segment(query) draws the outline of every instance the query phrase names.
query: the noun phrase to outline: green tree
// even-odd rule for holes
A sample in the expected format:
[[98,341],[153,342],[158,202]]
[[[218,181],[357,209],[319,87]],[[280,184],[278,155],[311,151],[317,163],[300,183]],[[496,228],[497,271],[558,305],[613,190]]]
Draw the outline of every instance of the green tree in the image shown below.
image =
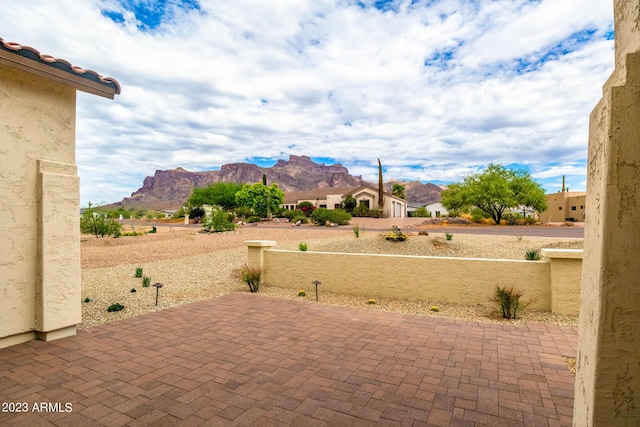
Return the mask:
[[233,209],[237,206],[236,199],[236,193],[240,191],[243,186],[242,184],[227,182],[218,182],[203,188],[193,188],[190,196],[186,203],[189,206],[193,208],[198,208],[205,204],[222,207],[226,211]]
[[84,209],[81,215],[80,224],[81,233],[86,234],[91,234],[96,236],[96,238],[110,236],[119,237],[121,230],[121,224],[115,220],[115,212],[110,214],[109,212],[93,207],[91,203],[89,203],[87,208]]
[[357,200],[350,194],[348,194],[341,203],[341,208],[343,209],[350,214],[352,214],[354,210],[357,206]]
[[401,184],[397,183],[393,183],[392,186],[392,194],[397,197],[404,199],[406,199],[405,186]]
[[[284,202],[284,193],[276,183],[266,186],[260,182],[253,184],[247,184],[243,185],[241,190],[236,195],[236,201],[237,205],[253,209],[255,214],[262,217],[266,217],[269,213],[279,212],[279,206]],[[269,209],[266,207],[269,202]]]
[[546,199],[543,188],[531,178],[527,172],[506,169],[501,165],[491,163],[483,172],[467,176],[462,182],[450,184],[448,188],[441,193],[441,203],[449,210],[469,209],[472,205],[489,214],[498,225],[505,211],[521,204],[539,210],[546,208]]

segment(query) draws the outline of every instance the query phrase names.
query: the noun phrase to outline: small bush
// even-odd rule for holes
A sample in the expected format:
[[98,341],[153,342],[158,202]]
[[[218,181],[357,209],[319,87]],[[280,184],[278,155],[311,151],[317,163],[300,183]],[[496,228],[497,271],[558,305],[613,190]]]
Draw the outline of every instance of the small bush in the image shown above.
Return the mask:
[[431,306],[430,309],[433,312],[438,312],[440,311],[438,306]]
[[142,277],[142,287],[148,287],[150,286],[151,278],[147,276],[143,276],[145,277]]
[[406,241],[408,237],[405,233],[401,231],[399,227],[395,226],[393,226],[391,231],[387,233],[383,234],[383,238],[388,241],[395,241],[393,242],[402,241]]
[[516,319],[518,313],[526,308],[530,304],[520,301],[524,294],[524,292],[517,290],[512,287],[509,288],[497,286],[496,287],[493,299],[498,305],[502,314],[502,318],[509,319]]
[[445,233],[445,237],[447,241],[451,241],[453,237],[453,235],[449,233]]
[[518,241],[522,241],[523,237],[519,235],[517,236],[516,237]]
[[303,242],[300,242],[298,246],[300,251],[307,251],[308,247],[307,243]]
[[430,217],[430,212],[425,208],[427,207],[419,207],[415,209],[414,213],[414,217]]
[[143,268],[139,266],[139,267],[136,268],[135,275],[136,278],[142,278],[143,274]]
[[91,301],[89,297],[85,298],[84,301],[85,303],[89,303]]
[[296,208],[296,210],[298,210],[302,211],[305,215],[307,217],[311,216],[311,214],[315,211],[316,207],[310,202],[301,202]]
[[155,234],[157,231],[157,229],[154,225],[151,230],[147,232],[150,234]]
[[245,265],[236,271],[236,277],[241,281],[245,283],[249,286],[250,292],[254,293],[258,291],[261,279],[262,271],[259,267],[250,267]]
[[299,296],[297,297],[304,297],[306,296],[306,292],[303,290],[299,290],[297,295]]
[[368,304],[373,305],[377,303],[378,302],[374,299],[369,299],[367,302]]
[[261,218],[258,216],[252,215],[254,216],[249,216],[246,220],[247,223],[256,223],[261,221]]
[[540,251],[536,249],[531,249],[533,250],[528,250],[525,254],[525,258],[526,260],[535,261],[540,260]]
[[123,310],[125,308],[122,304],[118,303],[115,303],[107,308],[107,311],[110,312],[114,312]]
[[538,222],[535,218],[531,217],[528,217],[522,220],[525,225],[532,225],[537,223]]
[[329,223],[334,223],[340,225],[346,225],[352,219],[351,215],[341,209],[329,210],[325,208],[319,208],[314,210],[311,214],[310,218],[315,224],[323,226]]
[[223,232],[227,231],[234,230],[236,226],[232,221],[234,215],[228,213],[221,209],[214,209],[210,216],[205,217],[203,226],[205,231],[210,232]]
[[[361,233],[361,229],[360,228],[358,224],[357,224],[353,226],[353,232],[355,237],[358,238],[359,238]],[[364,230],[364,229],[362,230],[363,232]]]

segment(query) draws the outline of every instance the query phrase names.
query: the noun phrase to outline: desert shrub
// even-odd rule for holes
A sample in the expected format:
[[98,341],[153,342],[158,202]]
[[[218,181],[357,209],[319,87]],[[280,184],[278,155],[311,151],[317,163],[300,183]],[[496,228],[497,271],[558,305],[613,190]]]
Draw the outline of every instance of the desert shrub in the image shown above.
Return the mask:
[[346,225],[352,219],[351,215],[341,209],[329,210],[325,208],[319,208],[314,210],[310,217],[313,222],[318,225],[326,225],[328,221],[330,223],[334,223],[340,225]]
[[142,287],[150,287],[151,278],[147,276],[143,276],[145,277],[142,277]]
[[283,216],[293,223],[297,222],[299,220],[303,223],[308,223],[308,220],[306,214],[301,210],[298,209],[294,210],[290,210],[283,212]]
[[357,201],[353,196],[349,194],[345,198],[341,203],[341,208],[347,212],[351,214],[352,214],[357,205]]
[[494,220],[491,218],[481,218],[480,223],[480,224],[487,225],[494,225],[496,224]]
[[419,207],[415,209],[414,213],[414,217],[430,217],[430,212],[425,208],[427,207]]
[[329,210],[329,221],[336,224],[341,225],[347,225],[352,218],[352,216],[347,212],[341,209]]
[[303,242],[300,242],[298,246],[300,251],[306,251],[308,250],[308,246],[307,243]]
[[300,210],[304,213],[306,217],[308,217],[315,211],[316,207],[310,202],[305,201],[297,205],[296,210]]
[[521,219],[521,215],[518,214],[513,212],[507,212],[502,215],[502,219],[505,221],[506,225],[515,225],[519,224],[519,220]]
[[261,221],[261,218],[258,216],[252,215],[254,216],[249,216],[246,220],[247,223],[256,223]]
[[114,215],[107,212],[93,207],[91,203],[89,203],[87,208],[83,212],[80,219],[80,223],[81,233],[86,234],[91,234],[96,236],[96,238],[108,236],[120,237],[122,224],[117,222]]
[[108,307],[107,310],[109,312],[114,312],[123,310],[125,308],[122,304],[118,303],[115,303]]
[[430,309],[433,312],[439,312],[440,310],[438,306],[431,306]]
[[306,295],[306,294],[305,290],[299,290],[297,295],[299,296],[297,297],[305,297]]
[[536,249],[534,249],[526,251],[525,255],[525,259],[528,260],[533,261],[540,260],[540,251]]
[[236,277],[241,281],[245,283],[249,286],[250,292],[254,293],[258,291],[261,279],[262,271],[259,267],[250,267],[245,265],[236,271]]
[[370,215],[370,210],[366,205],[362,204],[360,204],[360,205],[353,209],[352,214],[355,217],[369,217]]
[[527,217],[522,220],[523,224],[528,225],[532,225],[537,223],[538,221],[536,218],[532,217]]
[[241,206],[237,206],[239,207],[234,208],[234,213],[236,217],[241,218],[247,218],[254,215],[254,213],[252,209],[247,207]]
[[137,278],[141,278],[143,274],[143,267],[139,267],[141,266],[137,267],[136,268],[135,273],[135,277]]
[[402,241],[406,241],[408,237],[405,233],[401,231],[399,227],[395,226],[394,225],[390,231],[382,235],[383,238],[388,241],[395,241],[393,242]]
[[374,305],[378,302],[374,299],[370,299],[366,302],[371,305]]
[[503,318],[508,319],[516,319],[518,313],[526,308],[530,304],[520,300],[524,296],[524,292],[517,290],[513,287],[508,288],[506,287],[501,287],[497,285],[495,291],[493,299],[495,303],[497,303],[500,309]]
[[453,235],[449,233],[445,233],[445,237],[447,241],[451,241],[453,237]]
[[364,229],[361,230],[358,224],[355,224],[353,227],[353,232],[355,237],[358,238],[360,237],[361,231],[364,232]]
[[211,215],[210,215],[205,218],[203,226],[205,231],[210,232],[220,232],[229,231],[235,229],[236,225],[232,223],[233,215],[226,212],[221,209],[214,209]]

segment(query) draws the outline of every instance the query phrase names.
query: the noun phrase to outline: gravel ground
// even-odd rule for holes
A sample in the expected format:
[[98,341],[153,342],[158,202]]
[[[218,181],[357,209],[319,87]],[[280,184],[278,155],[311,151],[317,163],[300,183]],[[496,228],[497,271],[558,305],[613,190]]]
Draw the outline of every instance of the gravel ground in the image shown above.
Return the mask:
[[[418,235],[416,229],[409,229],[409,239],[404,242],[386,242],[378,232],[365,232],[356,240],[351,227],[326,228],[310,226],[294,227],[283,225],[276,228],[257,226],[246,226],[234,232],[211,234],[200,233],[197,229],[177,227],[158,227],[158,233],[127,237],[98,239],[84,235],[81,242],[82,282],[82,293],[83,305],[83,321],[79,327],[83,328],[235,292],[248,292],[247,286],[239,283],[233,278],[233,271],[243,265],[246,258],[245,240],[276,240],[278,249],[297,250],[299,242],[306,242],[310,251],[370,253],[387,253],[407,255],[448,256],[482,258],[523,259],[527,250],[545,247],[582,248],[582,239],[569,239],[455,234],[450,242],[442,234]],[[367,298],[321,293],[321,303],[342,305],[374,310],[383,310],[474,321],[519,324],[530,322],[542,322],[577,326],[577,316],[561,316],[543,312],[525,311],[519,320],[507,321],[496,318],[494,310],[488,307],[447,304],[431,301],[378,300],[375,304],[367,304]],[[284,298],[316,303],[312,289],[307,289],[307,297],[298,297],[296,291],[266,286],[262,286],[256,296]],[[160,282],[164,285],[159,291],[158,305],[156,306],[156,287],[142,287],[141,278],[134,278],[136,267],[142,267],[144,276],[150,277],[152,283]],[[106,308],[116,302],[126,306],[123,311],[107,313]],[[151,225],[136,225],[136,231],[149,230]],[[439,306],[439,312],[430,311],[433,305]]]

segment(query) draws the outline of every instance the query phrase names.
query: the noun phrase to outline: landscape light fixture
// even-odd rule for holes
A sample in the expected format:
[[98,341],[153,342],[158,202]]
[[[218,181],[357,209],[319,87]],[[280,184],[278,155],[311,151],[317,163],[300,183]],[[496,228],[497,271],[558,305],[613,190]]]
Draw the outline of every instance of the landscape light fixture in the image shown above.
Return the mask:
[[321,282],[317,280],[316,280],[312,282],[311,283],[315,285],[316,297],[316,301],[318,301],[318,285],[322,283]]
[[154,284],[151,286],[156,287],[157,292],[156,293],[156,302],[155,304],[157,307],[158,303],[159,288],[163,287],[163,284],[158,282]]

